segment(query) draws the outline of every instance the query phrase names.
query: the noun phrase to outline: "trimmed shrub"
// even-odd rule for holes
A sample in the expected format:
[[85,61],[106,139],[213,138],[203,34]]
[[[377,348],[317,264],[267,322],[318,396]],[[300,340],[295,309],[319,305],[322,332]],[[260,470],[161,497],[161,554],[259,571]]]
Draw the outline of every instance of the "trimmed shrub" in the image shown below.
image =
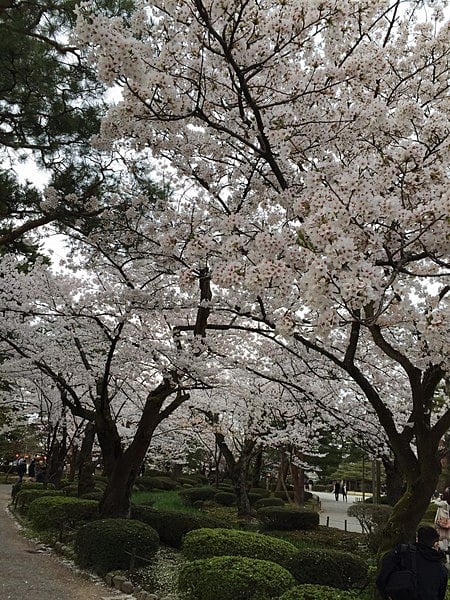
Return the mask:
[[270,496],[270,492],[264,488],[262,488],[254,487],[250,489],[249,492],[251,494],[259,495],[261,498],[265,498]]
[[98,502],[103,498],[104,493],[105,492],[96,490],[98,491],[93,490],[95,491],[85,493],[80,496],[80,498],[84,499],[95,500]]
[[289,590],[282,595],[278,600],[359,600],[360,596],[358,592],[341,590],[327,586],[306,584],[294,587]]
[[193,560],[218,556],[241,556],[263,560],[269,560],[280,565],[289,570],[294,564],[294,559],[298,552],[297,548],[288,541],[258,533],[231,529],[205,529],[192,531],[186,534],[183,543],[183,552],[189,560]]
[[64,495],[73,497],[77,497],[78,495],[78,484],[76,483],[70,483],[61,488],[62,491]]
[[319,527],[319,513],[304,510],[300,508],[290,507],[267,506],[257,510],[257,518],[261,523],[264,530],[311,530]]
[[179,589],[195,600],[254,600],[272,600],[295,585],[295,581],[291,574],[284,568],[272,562],[244,557],[228,556],[220,556],[207,559],[196,560],[183,566],[179,576]]
[[77,531],[74,544],[75,558],[77,564],[84,568],[90,569],[102,576],[109,571],[118,569],[125,570],[129,568],[131,555],[135,548],[135,566],[147,565],[147,561],[141,559],[150,559],[159,548],[159,538],[157,532],[151,527],[139,521],[124,519],[101,519],[83,526]]
[[368,504],[360,502],[355,502],[347,509],[347,514],[356,518],[359,522],[363,532],[367,534],[367,540],[368,546],[371,551],[376,552],[380,544],[383,530],[392,512],[393,508],[385,505]]
[[176,478],[176,481],[181,485],[188,485],[194,487],[194,486],[198,486],[199,482],[198,478],[186,476],[181,476]]
[[214,487],[210,486],[203,486],[199,487],[184,489],[180,491],[180,496],[185,504],[189,505],[193,505],[197,501],[212,500],[217,491]]
[[28,516],[34,528],[38,530],[53,529],[58,529],[63,524],[73,527],[83,524],[88,521],[92,521],[98,518],[98,502],[91,500],[75,498],[63,496],[45,496],[35,500],[29,505]]
[[281,498],[273,497],[268,497],[266,498],[261,498],[257,500],[254,504],[254,508],[259,508],[269,506],[284,506],[284,502]]
[[22,487],[15,497],[15,505],[21,512],[26,512],[33,501],[44,496],[63,496],[62,491],[58,490],[50,489],[43,489],[41,484],[39,489],[28,489],[28,487]]
[[16,481],[12,486],[11,495],[14,500],[20,490],[25,490],[40,489],[38,490],[47,489],[55,489],[55,486],[52,484],[47,484],[45,487],[44,483],[38,482],[24,482]]
[[368,565],[364,560],[350,553],[336,550],[323,550],[319,548],[313,549],[299,549],[292,562],[292,566],[290,570],[299,583],[306,584],[312,583],[342,589],[362,588],[367,584],[368,572]]
[[214,501],[218,504],[225,506],[229,506],[233,505],[236,501],[236,496],[234,493],[230,493],[225,491],[220,491],[222,492],[217,492],[214,496]]
[[[284,490],[280,490],[282,491],[276,491],[272,494],[276,497],[280,498],[286,501],[292,500],[293,499],[294,491],[292,490],[288,490],[289,498],[288,496]],[[308,491],[304,491],[304,500],[305,502],[312,499],[313,495],[312,493]]]
[[235,489],[234,488],[231,484],[220,483],[217,485],[217,489],[221,491],[226,491],[231,493],[235,493]]
[[201,513],[196,514],[172,511],[165,511],[152,508],[148,506],[140,505],[133,505],[131,509],[131,517],[147,524],[154,528],[158,532],[161,542],[166,544],[175,548],[181,548],[183,537],[190,531],[203,528],[227,528],[228,524],[222,521]]
[[134,485],[138,489],[147,491],[152,490],[175,490],[178,486],[178,482],[169,477],[165,476],[143,476],[138,478],[137,478]]

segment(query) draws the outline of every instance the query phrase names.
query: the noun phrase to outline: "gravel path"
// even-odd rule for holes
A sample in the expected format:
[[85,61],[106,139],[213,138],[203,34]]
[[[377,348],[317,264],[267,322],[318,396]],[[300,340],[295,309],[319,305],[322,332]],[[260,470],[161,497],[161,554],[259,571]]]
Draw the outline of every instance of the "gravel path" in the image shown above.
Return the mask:
[[76,571],[72,563],[60,558],[47,548],[39,544],[26,539],[21,533],[20,528],[12,517],[7,508],[11,498],[11,485],[0,484],[0,600],[109,600],[130,599],[134,597],[124,594],[106,586],[102,580]]

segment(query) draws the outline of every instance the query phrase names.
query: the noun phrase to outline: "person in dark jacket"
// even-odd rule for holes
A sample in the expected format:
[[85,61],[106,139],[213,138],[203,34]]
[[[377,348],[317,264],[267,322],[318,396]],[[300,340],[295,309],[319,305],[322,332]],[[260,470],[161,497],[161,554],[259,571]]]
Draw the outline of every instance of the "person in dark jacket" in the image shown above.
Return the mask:
[[20,458],[17,463],[17,473],[19,478],[19,482],[22,482],[22,480],[24,476],[27,472],[27,464],[25,460],[25,458]]
[[[439,540],[439,535],[433,527],[429,526],[421,526],[417,532],[417,540],[415,544],[416,553],[417,588],[419,600],[444,600],[445,598],[448,577],[448,573],[445,564],[445,556],[438,546]],[[383,599],[387,600],[390,598],[387,594],[386,589],[390,575],[396,570],[402,569],[400,557],[400,551],[401,545],[399,545],[383,557],[382,565],[376,581],[376,585],[380,592]]]

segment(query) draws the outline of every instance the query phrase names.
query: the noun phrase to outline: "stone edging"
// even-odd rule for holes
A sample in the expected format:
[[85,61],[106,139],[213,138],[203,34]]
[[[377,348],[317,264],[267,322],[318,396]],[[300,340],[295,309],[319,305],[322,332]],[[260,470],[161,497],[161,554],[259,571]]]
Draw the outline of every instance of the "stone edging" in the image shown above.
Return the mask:
[[[138,586],[134,586],[134,584],[123,575],[118,575],[113,572],[109,572],[103,578],[104,582],[109,586],[126,594],[133,595],[138,600],[158,600],[158,596],[147,591]],[[73,560],[74,556],[72,550],[67,546],[60,542],[56,542],[53,547],[54,547],[55,551],[62,555],[69,560]]]

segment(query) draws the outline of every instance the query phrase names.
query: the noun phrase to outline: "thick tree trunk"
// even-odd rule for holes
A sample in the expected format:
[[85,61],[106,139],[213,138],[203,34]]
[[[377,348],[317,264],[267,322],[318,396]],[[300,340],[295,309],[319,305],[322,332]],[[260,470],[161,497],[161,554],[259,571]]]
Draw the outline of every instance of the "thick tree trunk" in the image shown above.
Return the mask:
[[74,481],[78,463],[79,449],[75,443],[72,447],[69,457],[69,467],[67,475],[68,480],[72,482]]
[[260,447],[257,452],[255,458],[253,466],[252,471],[251,483],[252,487],[259,487],[261,482],[261,477],[263,462],[263,449],[264,448]]
[[223,434],[215,432],[215,436],[216,442],[222,453],[225,459],[233,485],[237,499],[238,516],[246,518],[254,515],[253,514],[248,496],[249,466],[253,450],[256,442],[249,440],[245,441],[242,447],[240,455],[237,461],[225,441]]
[[66,427],[62,426],[62,435],[61,440],[57,440],[58,424],[54,430],[51,443],[50,450],[47,456],[47,465],[45,477],[45,483],[50,483],[57,486],[60,482],[64,471],[64,463],[67,452],[67,431]]
[[416,461],[415,468],[411,468],[410,473],[405,473],[407,484],[406,490],[394,507],[392,514],[383,532],[383,539],[379,551],[379,557],[399,543],[414,542],[416,530],[428,506],[437,484],[441,469],[440,461],[437,455],[430,455],[427,463],[419,465]]
[[139,473],[141,466],[149,447],[154,431],[160,422],[167,417],[190,396],[178,392],[173,401],[165,408],[161,410],[165,400],[177,390],[172,380],[165,380],[148,395],[136,433],[129,447],[123,451],[115,422],[110,418],[108,413],[96,415],[96,430],[105,465],[105,470],[108,477],[108,484],[99,507],[101,517],[128,517],[130,508],[131,496],[133,485]]
[[86,493],[92,492],[95,488],[94,467],[92,460],[92,452],[95,436],[95,427],[94,423],[88,423],[85,429],[84,435],[80,451],[78,455],[78,459],[77,463],[78,469],[78,496],[81,496]]
[[238,516],[246,518],[253,515],[248,495],[248,485],[247,481],[248,473],[248,465],[246,465],[244,461],[239,460],[234,467],[230,469],[230,473],[237,499],[237,506]]
[[128,451],[124,453],[116,462],[114,469],[109,478],[107,487],[104,495],[100,503],[100,513],[102,517],[118,517],[129,518],[131,494],[135,480],[138,476],[142,461],[147,451],[148,447],[142,448],[133,455]]
[[304,497],[304,485],[305,479],[304,474],[304,470],[291,462],[291,473],[293,484],[293,500],[295,504],[299,505],[303,505],[305,500]]
[[278,469],[276,486],[275,491],[282,491],[286,489],[286,481],[289,469],[289,464],[284,448],[280,452],[280,461]]
[[396,459],[391,459],[387,457],[383,457],[382,460],[386,476],[386,494],[388,505],[394,506],[400,499],[405,491],[405,481]]

